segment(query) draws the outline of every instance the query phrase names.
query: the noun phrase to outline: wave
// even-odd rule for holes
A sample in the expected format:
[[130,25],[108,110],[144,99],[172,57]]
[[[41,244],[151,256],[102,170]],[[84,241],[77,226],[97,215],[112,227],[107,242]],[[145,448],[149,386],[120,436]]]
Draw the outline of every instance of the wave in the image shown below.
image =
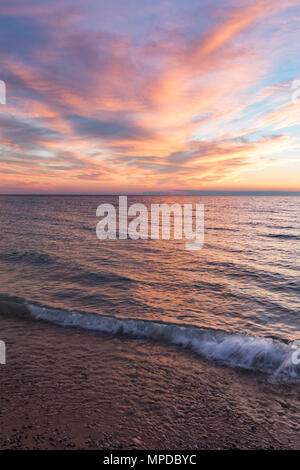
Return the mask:
[[0,296],[0,316],[12,316],[26,319],[30,319],[30,311],[29,309],[20,298],[16,297],[9,297],[1,295]]
[[300,240],[300,236],[299,235],[285,234],[268,234],[263,236],[267,238],[272,238],[286,240]]
[[65,327],[76,327],[116,335],[123,334],[135,337],[140,337],[176,345],[190,350],[208,359],[215,360],[226,365],[264,373],[280,379],[296,382],[300,381],[300,365],[292,364],[292,356],[295,351],[292,346],[274,338],[253,336],[244,334],[233,333],[187,325],[174,324],[156,321],[108,316],[91,313],[73,312],[17,302],[6,301],[0,301],[0,314],[15,315],[53,323]]
[[48,254],[44,253],[28,252],[23,252],[14,251],[7,253],[2,253],[0,256],[0,260],[11,263],[23,263],[32,264],[45,265],[49,265],[54,263],[54,261]]
[[227,227],[206,227],[206,230],[223,231],[229,231],[236,232],[240,230],[236,229],[235,229]]
[[89,272],[77,267],[75,275],[69,277],[70,280],[74,282],[79,282],[82,284],[93,285],[106,284],[108,283],[117,285],[121,288],[126,289],[128,288],[127,284],[134,283],[135,281],[128,277],[123,276],[110,272],[105,273]]

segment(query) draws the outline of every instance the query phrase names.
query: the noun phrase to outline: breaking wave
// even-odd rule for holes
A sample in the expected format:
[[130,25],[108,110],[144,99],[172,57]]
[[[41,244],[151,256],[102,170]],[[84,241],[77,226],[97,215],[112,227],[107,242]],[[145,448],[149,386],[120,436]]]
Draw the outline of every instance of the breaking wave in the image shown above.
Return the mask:
[[261,372],[278,378],[296,382],[300,381],[300,365],[292,364],[292,356],[296,353],[291,344],[286,344],[280,340],[269,338],[243,334],[232,334],[219,330],[208,329],[195,326],[175,324],[155,321],[107,316],[97,314],[78,312],[72,312],[13,301],[0,301],[0,315],[13,315],[50,322],[64,327],[76,327],[115,335],[122,334],[156,340],[186,348],[208,359],[216,360],[226,365]]

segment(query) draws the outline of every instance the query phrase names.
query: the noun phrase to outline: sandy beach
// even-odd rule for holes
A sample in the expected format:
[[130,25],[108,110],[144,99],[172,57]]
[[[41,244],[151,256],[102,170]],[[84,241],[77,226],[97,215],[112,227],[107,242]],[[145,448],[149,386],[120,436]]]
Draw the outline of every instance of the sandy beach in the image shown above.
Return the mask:
[[297,414],[299,410],[299,387],[292,384],[274,384],[264,376],[256,373],[229,368],[212,362],[176,347],[140,339],[107,335],[18,318],[0,317],[1,334],[7,345],[7,364],[1,366],[0,449],[299,449],[299,429],[297,423]]

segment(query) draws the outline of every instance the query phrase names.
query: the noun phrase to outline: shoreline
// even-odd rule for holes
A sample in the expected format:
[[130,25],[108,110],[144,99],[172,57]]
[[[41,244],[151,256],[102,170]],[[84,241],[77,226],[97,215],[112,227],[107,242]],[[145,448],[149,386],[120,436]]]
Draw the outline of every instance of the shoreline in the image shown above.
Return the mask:
[[155,449],[159,450],[200,449],[300,449],[298,421],[300,388],[294,384],[273,384],[262,374],[234,369],[215,363],[173,346],[140,339],[107,335],[21,319],[0,317],[1,337],[7,345],[7,365],[0,365],[1,383],[0,424],[0,449]]

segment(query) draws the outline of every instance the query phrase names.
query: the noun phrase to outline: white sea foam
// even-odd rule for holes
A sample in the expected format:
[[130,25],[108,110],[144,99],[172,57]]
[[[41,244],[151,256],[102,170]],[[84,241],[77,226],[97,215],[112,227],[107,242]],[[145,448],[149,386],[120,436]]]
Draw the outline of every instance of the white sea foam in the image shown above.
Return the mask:
[[77,327],[112,334],[121,334],[157,340],[187,348],[207,358],[219,361],[229,366],[262,372],[276,377],[299,382],[300,378],[300,366],[292,363],[292,355],[294,351],[291,345],[273,339],[241,334],[230,334],[222,331],[199,328],[198,327],[136,319],[127,319],[80,312],[69,312],[32,305],[28,305],[31,316],[37,319],[45,320],[62,326]]

